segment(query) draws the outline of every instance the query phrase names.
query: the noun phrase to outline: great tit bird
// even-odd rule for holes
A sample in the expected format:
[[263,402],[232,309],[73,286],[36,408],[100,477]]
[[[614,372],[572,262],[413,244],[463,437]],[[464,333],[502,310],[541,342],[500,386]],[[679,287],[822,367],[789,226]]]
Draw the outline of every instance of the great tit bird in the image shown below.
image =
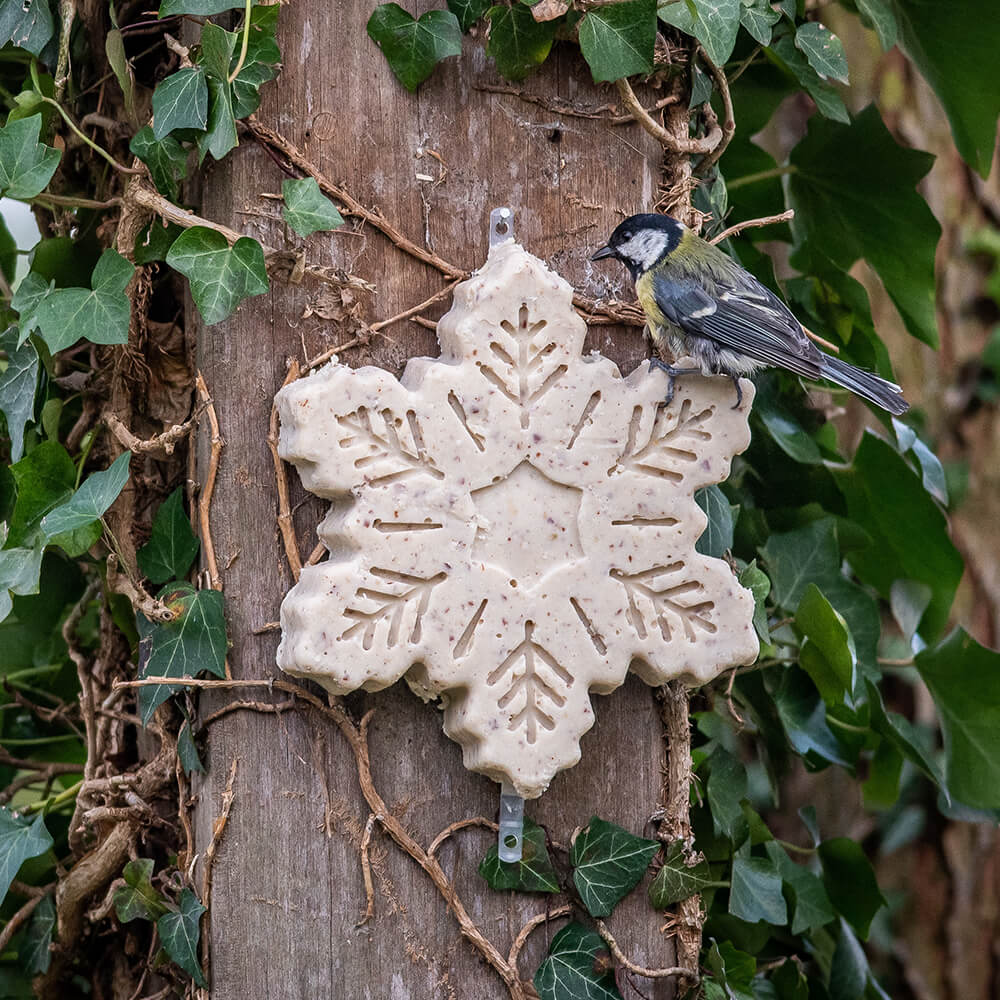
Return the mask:
[[898,416],[909,408],[898,385],[825,353],[815,346],[786,305],[734,260],[668,215],[638,214],[624,220],[591,259],[617,258],[629,269],[657,351],[694,357],[699,368],[677,368],[656,357],[650,365],[661,368],[669,375],[667,402],[672,398],[675,377],[685,374],[722,374],[731,377],[737,390],[737,407],[742,399],[738,377],[751,375],[762,366],[778,366],[810,379],[828,379]]

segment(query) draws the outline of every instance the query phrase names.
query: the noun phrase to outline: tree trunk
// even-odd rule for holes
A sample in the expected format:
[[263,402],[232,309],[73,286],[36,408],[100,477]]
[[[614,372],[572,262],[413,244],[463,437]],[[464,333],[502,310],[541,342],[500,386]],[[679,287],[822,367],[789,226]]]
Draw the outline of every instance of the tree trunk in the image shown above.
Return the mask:
[[[591,297],[625,292],[622,274],[591,274],[588,256],[622,217],[654,203],[661,149],[639,129],[602,120],[562,116],[518,96],[485,90],[503,86],[478,39],[466,39],[462,57],[443,62],[416,96],[403,90],[365,31],[371,0],[346,0],[330,5],[293,4],[283,7],[278,27],[285,70],[267,89],[257,118],[295,145],[323,174],[390,221],[410,239],[466,271],[485,261],[489,209],[512,206],[518,241]],[[214,867],[209,930],[213,998],[489,997],[507,995],[503,982],[466,940],[427,874],[372,824],[370,855],[375,897],[374,918],[358,927],[367,903],[360,852],[370,811],[360,791],[354,752],[332,721],[319,713],[237,711],[210,725],[206,778],[197,784],[196,833],[202,856],[210,841],[232,760],[236,759],[235,800]],[[216,407],[225,443],[212,508],[213,535],[225,593],[234,677],[274,678],[277,632],[254,632],[277,617],[281,598],[293,582],[277,531],[275,475],[266,439],[273,395],[285,378],[289,358],[305,359],[352,338],[359,325],[392,316],[430,297],[447,283],[441,273],[401,251],[372,226],[356,223],[308,240],[308,262],[344,268],[376,285],[376,293],[343,302],[318,283],[274,284],[269,295],[249,301],[228,322],[199,332],[198,359]],[[442,735],[439,713],[399,684],[385,692],[346,699],[354,718],[374,708],[369,734],[373,783],[387,805],[424,848],[448,824],[469,816],[496,817],[499,786],[463,770],[461,749]],[[596,727],[583,739],[583,760],[526,809],[563,845],[594,813],[641,833],[657,805],[664,759],[662,729],[652,691],[632,679],[610,698],[596,698]],[[246,137],[240,149],[208,180],[202,212],[275,247],[294,239],[263,192],[278,192],[284,176],[263,146]],[[494,834],[474,827],[457,833],[440,849],[440,861],[471,917],[504,957],[525,920],[546,910],[546,898],[492,892],[475,870]],[[660,919],[639,892],[613,916],[613,930],[628,957],[645,966],[673,965],[673,943],[659,932]],[[523,91],[592,107],[615,103],[614,91],[595,88],[578,53],[556,52]],[[409,356],[438,354],[432,331],[404,320],[340,356],[349,365],[377,364],[398,375]],[[587,341],[628,371],[647,353],[637,330],[598,324]],[[298,544],[303,554],[312,551],[324,504],[304,493],[293,471],[289,478]],[[532,934],[520,960],[520,975],[529,980],[561,922],[547,922]],[[203,697],[202,717],[233,698],[268,698],[253,690]],[[668,979],[642,985],[649,997],[672,996]],[[425,312],[435,318],[448,308],[450,295]]]

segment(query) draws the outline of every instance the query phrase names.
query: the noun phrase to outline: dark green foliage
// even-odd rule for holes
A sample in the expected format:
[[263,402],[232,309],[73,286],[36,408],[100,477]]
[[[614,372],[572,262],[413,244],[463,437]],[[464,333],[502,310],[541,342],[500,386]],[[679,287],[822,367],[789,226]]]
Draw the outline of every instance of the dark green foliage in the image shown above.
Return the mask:
[[541,1000],[621,1000],[612,971],[599,969],[598,959],[608,954],[606,944],[598,934],[572,922],[560,930],[553,939],[546,957],[534,976],[534,985]]
[[198,551],[199,542],[191,527],[190,521],[184,510],[183,489],[179,486],[159,508],[154,519],[150,539],[138,552],[138,566],[150,581],[159,585],[173,579],[181,579],[186,575]]
[[570,861],[574,867],[573,880],[582,900],[592,916],[606,916],[622,898],[638,884],[658,847],[658,842],[638,837],[619,827],[595,816],[578,835],[571,848]]
[[547,849],[544,829],[526,817],[523,828],[522,859],[518,862],[506,862],[500,861],[496,844],[489,850],[479,866],[479,873],[492,889],[555,893],[560,891],[558,875],[553,866]]
[[595,81],[612,81],[624,76],[651,72],[653,68],[653,56],[656,31],[656,0],[624,0],[616,4],[590,8],[578,24],[578,34],[581,51],[590,68]]
[[457,17],[449,11],[427,11],[417,19],[394,3],[385,3],[376,8],[368,21],[367,30],[369,35],[383,51],[393,72],[406,89],[412,92],[427,78],[441,59],[461,54],[461,28]]

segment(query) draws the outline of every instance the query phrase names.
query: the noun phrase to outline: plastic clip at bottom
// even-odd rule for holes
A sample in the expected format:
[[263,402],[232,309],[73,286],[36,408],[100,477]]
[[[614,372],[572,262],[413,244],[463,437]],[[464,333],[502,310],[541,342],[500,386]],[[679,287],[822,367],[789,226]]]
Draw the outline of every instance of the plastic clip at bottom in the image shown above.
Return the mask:
[[506,862],[516,862],[522,859],[523,839],[524,801],[508,783],[502,783],[501,788],[498,839],[498,855],[500,860]]

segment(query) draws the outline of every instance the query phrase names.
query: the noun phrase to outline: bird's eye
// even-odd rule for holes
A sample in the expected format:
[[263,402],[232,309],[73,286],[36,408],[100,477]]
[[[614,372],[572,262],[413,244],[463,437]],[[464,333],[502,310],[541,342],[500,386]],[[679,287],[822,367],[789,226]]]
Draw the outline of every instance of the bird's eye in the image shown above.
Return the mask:
[[633,233],[629,230],[622,233],[622,237],[623,241],[627,241],[632,239]]

